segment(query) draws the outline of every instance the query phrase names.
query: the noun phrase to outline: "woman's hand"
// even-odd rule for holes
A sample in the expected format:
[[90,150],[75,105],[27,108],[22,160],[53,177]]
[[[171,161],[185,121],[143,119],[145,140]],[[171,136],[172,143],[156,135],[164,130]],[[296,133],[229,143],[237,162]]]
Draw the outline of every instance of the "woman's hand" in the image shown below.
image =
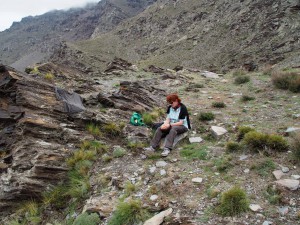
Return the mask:
[[161,125],[160,129],[162,130],[166,130],[170,128],[171,125],[168,123],[163,123],[165,124]]

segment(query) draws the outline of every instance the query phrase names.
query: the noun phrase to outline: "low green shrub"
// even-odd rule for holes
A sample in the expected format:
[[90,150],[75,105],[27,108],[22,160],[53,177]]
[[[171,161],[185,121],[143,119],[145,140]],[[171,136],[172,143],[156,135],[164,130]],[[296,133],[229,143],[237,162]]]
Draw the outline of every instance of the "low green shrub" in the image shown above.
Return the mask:
[[202,121],[210,121],[215,119],[215,115],[211,112],[201,112],[198,117],[199,120]]
[[246,134],[251,131],[255,131],[255,129],[250,127],[244,126],[242,126],[238,128],[238,132],[237,137],[238,141],[240,141],[244,138],[245,134]]
[[207,148],[206,146],[200,146],[197,144],[189,144],[184,146],[180,152],[180,156],[181,156],[187,159],[195,159],[206,160],[208,155]]
[[86,212],[78,216],[75,220],[72,225],[98,225],[100,222],[101,221],[98,214],[97,213],[93,213],[89,214]]
[[230,141],[228,143],[227,141],[226,147],[226,151],[230,153],[232,152],[236,152],[240,150],[241,147],[239,143]]
[[251,101],[255,99],[255,97],[252,97],[247,95],[243,95],[240,100],[243,102],[246,102]]
[[290,148],[289,147],[288,143],[282,136],[269,134],[260,133],[255,131],[249,131],[245,136],[243,140],[243,143],[251,150],[256,151],[254,152],[265,151],[270,149],[272,150],[281,152],[286,151]]
[[103,126],[103,129],[106,134],[111,137],[115,137],[120,136],[122,132],[120,126],[119,126],[115,123],[111,122]]
[[223,102],[213,102],[212,105],[212,107],[217,108],[225,108],[226,106],[227,105]]
[[234,83],[237,84],[242,84],[246,83],[250,81],[250,77],[245,75],[246,76],[239,76],[234,79]]
[[113,213],[112,217],[108,220],[108,225],[131,225],[139,223],[144,221],[149,218],[149,214],[147,210],[143,209],[142,206],[141,202],[137,200],[130,200],[127,202],[120,202],[117,206],[116,210]]
[[221,197],[220,204],[217,209],[217,212],[223,216],[238,216],[242,213],[248,211],[249,207],[249,201],[247,197],[246,192],[239,187],[234,187],[229,190],[223,193],[222,193]]
[[290,72],[278,71],[274,71],[272,74],[272,81],[275,86],[276,87],[280,89],[289,90],[293,92],[298,93],[300,92],[300,73],[298,72]]
[[126,150],[120,147],[116,147],[113,152],[113,157],[116,158],[122,157],[126,154]]

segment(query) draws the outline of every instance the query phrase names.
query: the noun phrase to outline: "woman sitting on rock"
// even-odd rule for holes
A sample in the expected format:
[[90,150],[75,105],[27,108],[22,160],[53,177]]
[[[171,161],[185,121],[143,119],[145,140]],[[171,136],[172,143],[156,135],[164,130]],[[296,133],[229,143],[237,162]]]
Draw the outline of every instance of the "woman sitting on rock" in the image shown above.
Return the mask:
[[170,104],[167,110],[167,115],[166,119],[161,126],[157,128],[154,136],[150,143],[150,147],[144,149],[147,151],[154,152],[159,146],[161,139],[165,137],[166,139],[165,145],[163,151],[161,155],[165,157],[169,154],[173,147],[174,140],[177,134],[181,134],[187,132],[190,128],[189,115],[187,109],[185,105],[181,103],[181,99],[179,98],[177,94],[171,94],[167,96],[167,102]]

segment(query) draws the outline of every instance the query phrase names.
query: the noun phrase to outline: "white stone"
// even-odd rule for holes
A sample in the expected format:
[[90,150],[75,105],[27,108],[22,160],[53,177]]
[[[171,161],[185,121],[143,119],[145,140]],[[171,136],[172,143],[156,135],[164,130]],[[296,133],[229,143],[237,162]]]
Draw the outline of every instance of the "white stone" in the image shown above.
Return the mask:
[[189,138],[190,143],[200,143],[204,140],[200,137],[193,137]]
[[169,216],[173,211],[172,207],[167,210],[163,211],[146,221],[143,225],[159,225],[163,222],[165,217]]
[[227,130],[222,127],[214,126],[212,126],[211,129],[212,133],[216,138],[220,137],[228,132]]
[[250,204],[249,207],[252,211],[256,212],[260,210],[262,210],[261,206],[257,204]]
[[300,128],[296,127],[288,127],[290,128],[286,128],[288,129],[284,132],[289,133],[294,132],[300,130]]
[[288,167],[282,166],[280,164],[281,170],[283,173],[288,173],[289,172],[289,168]]
[[196,177],[198,178],[193,178],[192,181],[194,183],[202,183],[203,179],[204,178],[202,178]]
[[286,206],[282,207],[278,207],[278,209],[279,213],[283,216],[288,214],[289,210],[290,209]]
[[282,180],[275,181],[275,183],[282,186],[287,188],[291,190],[297,190],[299,186],[299,182],[300,184],[299,180],[286,179],[282,179]]
[[151,201],[154,201],[158,199],[158,195],[152,195],[150,198]]
[[239,161],[240,159],[241,161],[245,160],[250,156],[246,155],[242,155],[239,157]]
[[273,171],[273,174],[277,180],[280,180],[281,178],[284,174],[281,170],[275,170],[277,171]]
[[156,167],[164,167],[168,164],[164,161],[160,161],[156,162]]
[[244,170],[244,173],[249,173],[250,172],[250,168],[249,170],[248,168]]
[[150,167],[149,171],[151,174],[155,173],[156,169],[156,167]]
[[219,78],[218,74],[212,72],[206,71],[204,71],[200,74],[203,76],[207,78],[211,78],[215,79]]
[[160,171],[160,175],[162,176],[166,175],[166,171],[163,169],[161,170]]
[[291,175],[292,178],[296,180],[299,180],[300,179],[300,175]]

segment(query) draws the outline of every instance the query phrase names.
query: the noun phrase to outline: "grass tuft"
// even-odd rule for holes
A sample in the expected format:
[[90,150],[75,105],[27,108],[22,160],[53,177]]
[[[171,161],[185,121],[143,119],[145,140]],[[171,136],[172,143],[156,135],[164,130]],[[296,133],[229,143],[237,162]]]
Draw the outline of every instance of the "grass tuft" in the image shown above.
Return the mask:
[[263,159],[258,161],[255,165],[252,166],[252,169],[256,170],[259,175],[263,177],[265,177],[269,175],[275,168],[276,170],[276,166],[275,163],[271,160],[273,159],[268,158],[267,159]]
[[242,84],[246,83],[250,81],[250,77],[246,75],[244,76],[239,76],[234,79],[234,83],[238,85],[238,84]]
[[228,143],[227,141],[226,148],[226,152],[230,153],[239,151],[241,148],[240,144],[236,142],[229,141]]
[[198,117],[199,120],[202,121],[210,121],[215,119],[215,115],[211,112],[201,112]]
[[219,207],[217,209],[218,213],[222,215],[223,216],[238,216],[242,213],[248,211],[249,207],[249,201],[247,197],[246,192],[239,187],[234,187],[229,190],[223,193],[222,193]]
[[117,206],[116,210],[114,211],[112,216],[110,219],[107,224],[110,225],[131,225],[140,223],[146,220],[149,216],[149,215],[148,211],[142,208],[142,205],[140,201],[131,199],[127,202],[120,202]]
[[103,130],[108,136],[113,137],[120,136],[122,132],[120,126],[115,123],[111,122],[103,126]]
[[103,135],[102,134],[99,127],[96,125],[92,123],[88,124],[86,127],[87,131],[95,137],[99,137]]
[[298,133],[293,134],[291,144],[291,148],[293,153],[294,159],[298,162],[300,162],[300,132],[296,132]]
[[213,102],[212,105],[212,107],[217,108],[225,108],[226,106],[227,105],[223,102]]
[[89,214],[86,212],[78,216],[75,220],[72,225],[95,225],[99,224],[101,220],[100,219],[98,214],[97,213],[93,213]]
[[244,126],[242,126],[238,128],[237,140],[240,141],[244,138],[245,134],[246,134],[251,131],[255,131],[255,129],[250,127]]
[[191,159],[195,159],[206,160],[208,155],[207,148],[206,146],[200,146],[197,144],[189,144],[182,147],[184,148],[180,151],[180,155],[185,158],[190,160]]
[[275,86],[276,87],[280,89],[289,90],[293,92],[298,93],[300,92],[300,73],[298,72],[291,72],[279,71],[276,71],[272,72],[272,81]]

